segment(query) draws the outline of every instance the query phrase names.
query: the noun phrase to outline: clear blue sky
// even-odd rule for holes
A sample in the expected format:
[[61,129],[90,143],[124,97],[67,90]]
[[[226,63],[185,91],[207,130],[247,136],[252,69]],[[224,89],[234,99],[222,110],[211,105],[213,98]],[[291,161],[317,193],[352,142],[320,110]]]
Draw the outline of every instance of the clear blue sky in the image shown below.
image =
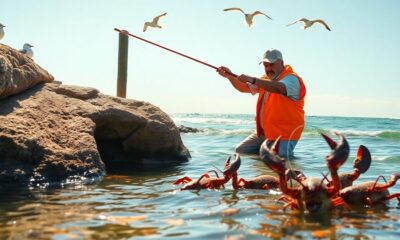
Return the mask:
[[[105,94],[116,95],[118,35],[113,29],[117,27],[204,61],[216,66],[226,65],[234,72],[260,76],[264,70],[258,63],[264,51],[270,48],[281,49],[285,60],[306,82],[308,92],[305,109],[307,115],[326,115],[400,118],[399,70],[400,38],[400,0],[350,0],[346,1],[314,0],[310,1],[286,0],[120,0],[113,1],[97,0],[40,0],[36,1],[2,0],[0,5],[0,23],[6,26],[6,34],[1,43],[20,49],[26,41],[34,46],[34,60],[65,84],[95,87]],[[238,92],[212,69],[132,38],[129,43],[129,63],[127,97],[152,103],[168,113],[196,112],[201,113],[255,113],[256,97]],[[222,12],[227,7],[239,7],[248,12],[259,10],[272,17],[273,21],[259,15],[254,18],[256,26],[249,28],[245,25],[243,16],[238,12]],[[300,23],[288,28],[285,24],[303,17],[311,19],[322,18],[332,27],[331,33],[318,25],[306,30],[300,28]],[[144,22],[166,11],[168,15],[160,20],[163,29],[149,29],[146,33],[142,32]]]

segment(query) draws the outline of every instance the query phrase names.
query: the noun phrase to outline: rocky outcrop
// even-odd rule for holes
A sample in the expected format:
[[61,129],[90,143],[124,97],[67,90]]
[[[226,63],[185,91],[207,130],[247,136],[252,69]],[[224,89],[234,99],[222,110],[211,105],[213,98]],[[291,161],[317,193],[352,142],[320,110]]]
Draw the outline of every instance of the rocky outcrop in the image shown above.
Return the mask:
[[203,130],[195,128],[189,127],[183,125],[179,125],[178,128],[181,133],[196,133],[203,132]]
[[59,182],[72,179],[91,178],[102,176],[107,169],[111,170],[119,167],[124,169],[136,167],[149,159],[156,159],[160,161],[186,161],[190,154],[182,142],[178,129],[169,116],[156,107],[146,102],[117,98],[101,94],[96,89],[48,83],[39,85],[27,91],[0,101],[0,182]]
[[[145,102],[113,97],[101,94],[95,89],[51,83],[41,83],[29,89],[0,100],[0,183],[11,183],[30,184],[55,182],[57,183],[74,180],[91,179],[101,178],[106,172],[120,168],[125,170],[134,169],[146,162],[154,159],[168,163],[186,161],[190,156],[188,151],[182,142],[179,131],[169,116],[157,107]],[[2,76],[0,81],[13,80]]]
[[16,94],[32,87],[41,82],[50,82],[54,80],[53,76],[51,75],[45,70],[38,65],[34,63],[32,59],[20,53],[14,49],[7,46],[3,44],[0,44],[0,99],[4,98],[11,95]]

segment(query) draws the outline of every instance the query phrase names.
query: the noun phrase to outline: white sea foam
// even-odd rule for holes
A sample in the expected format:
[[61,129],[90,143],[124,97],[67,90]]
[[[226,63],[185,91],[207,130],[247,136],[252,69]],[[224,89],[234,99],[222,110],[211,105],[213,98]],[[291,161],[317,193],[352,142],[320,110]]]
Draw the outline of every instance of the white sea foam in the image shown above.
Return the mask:
[[203,133],[207,135],[249,135],[255,131],[252,129],[234,129],[230,130],[222,129],[217,129],[207,128],[209,129],[205,129]]
[[237,119],[231,118],[233,119],[225,118],[200,118],[182,117],[172,117],[173,121],[176,123],[182,123],[182,124],[186,123],[205,124],[221,124],[240,125],[245,125],[254,124],[254,120],[249,120]]
[[388,130],[371,131],[367,130],[344,129],[332,129],[312,128],[306,128],[303,133],[303,136],[312,136],[319,135],[320,132],[324,132],[333,135],[337,132],[338,132],[345,135],[346,136],[351,136],[368,137],[372,137],[389,138],[396,139],[400,138],[400,131]]
[[333,134],[335,133],[333,132],[339,132],[347,136],[362,136],[377,137],[394,138],[398,138],[400,135],[400,131],[384,130],[376,131],[358,130],[350,129],[342,130],[334,129],[329,131]]
[[382,131],[365,131],[359,130],[347,129],[345,130],[333,129],[330,131],[333,135],[335,132],[339,132],[347,136],[368,136],[375,137],[384,132]]
[[384,161],[392,157],[388,156],[372,156],[372,160],[375,161]]

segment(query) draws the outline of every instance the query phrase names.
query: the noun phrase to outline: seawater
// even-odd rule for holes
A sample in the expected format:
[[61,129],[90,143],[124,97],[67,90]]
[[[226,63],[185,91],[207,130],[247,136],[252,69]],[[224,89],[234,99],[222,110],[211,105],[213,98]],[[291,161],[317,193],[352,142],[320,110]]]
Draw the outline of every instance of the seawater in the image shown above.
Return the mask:
[[[150,164],[130,171],[109,174],[99,183],[90,185],[76,184],[67,185],[62,188],[52,189],[46,188],[20,189],[8,186],[0,186],[0,239],[165,239],[255,239],[278,238],[383,239],[396,239],[400,237],[400,209],[398,201],[394,199],[384,204],[371,207],[364,206],[351,210],[338,209],[325,214],[309,215],[283,209],[284,203],[278,201],[280,191],[248,190],[233,190],[230,181],[222,190],[180,191],[179,187],[172,184],[176,179],[185,176],[196,178],[209,169],[222,168],[227,155],[233,155],[234,147],[254,130],[254,116],[235,114],[171,114],[175,124],[198,128],[202,132],[182,134],[183,141],[193,155],[189,162],[171,166]],[[308,176],[320,177],[322,173],[328,173],[324,157],[331,151],[320,135],[321,131],[336,139],[335,132],[342,132],[349,141],[351,153],[349,158],[339,171],[351,171],[353,159],[360,144],[367,146],[372,154],[371,168],[354,183],[375,180],[379,175],[388,179],[392,173],[400,171],[400,119],[307,116],[305,130],[295,150],[295,157],[289,161],[293,167],[301,170]],[[246,179],[250,179],[262,174],[274,174],[255,156],[243,156],[238,175]],[[400,192],[400,182],[390,189],[391,193]]]

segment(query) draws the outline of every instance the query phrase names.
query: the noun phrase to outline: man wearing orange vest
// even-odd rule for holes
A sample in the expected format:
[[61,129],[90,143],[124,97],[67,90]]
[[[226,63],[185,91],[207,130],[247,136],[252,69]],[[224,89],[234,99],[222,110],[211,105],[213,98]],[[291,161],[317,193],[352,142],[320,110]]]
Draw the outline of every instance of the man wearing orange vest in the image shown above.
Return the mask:
[[222,66],[216,70],[222,76],[229,79],[234,88],[241,92],[254,94],[259,93],[258,98],[256,112],[256,132],[250,135],[237,146],[235,150],[239,153],[258,154],[260,146],[265,140],[270,144],[280,136],[279,155],[283,157],[291,157],[304,128],[304,113],[303,109],[306,90],[303,80],[292,69],[290,65],[284,65],[282,55],[279,50],[274,49],[266,51],[261,62],[264,66],[265,74],[260,78],[253,77],[245,74],[235,77],[229,69]]

